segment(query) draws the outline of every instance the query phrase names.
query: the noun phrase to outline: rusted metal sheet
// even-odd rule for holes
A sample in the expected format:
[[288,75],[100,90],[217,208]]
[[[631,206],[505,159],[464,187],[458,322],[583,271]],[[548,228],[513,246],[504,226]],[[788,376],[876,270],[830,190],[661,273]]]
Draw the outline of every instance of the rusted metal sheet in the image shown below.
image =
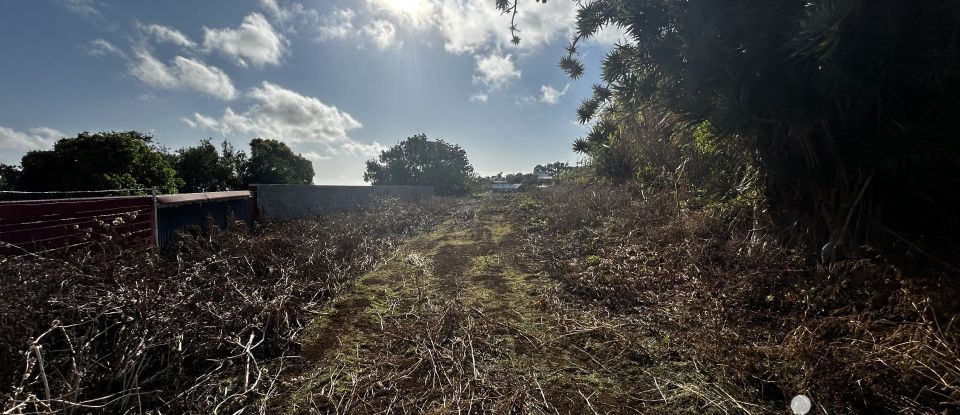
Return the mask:
[[85,198],[7,202],[0,202],[0,254],[13,255],[61,250],[90,243],[102,237],[122,237],[149,243],[151,239],[153,208],[153,198],[146,196],[131,197]]

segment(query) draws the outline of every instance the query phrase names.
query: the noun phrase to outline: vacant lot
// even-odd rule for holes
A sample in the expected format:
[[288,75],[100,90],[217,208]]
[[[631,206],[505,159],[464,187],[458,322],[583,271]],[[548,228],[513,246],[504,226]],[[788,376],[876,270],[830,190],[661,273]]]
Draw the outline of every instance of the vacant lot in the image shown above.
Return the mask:
[[417,204],[381,203],[357,212],[314,220],[186,236],[169,253],[129,252],[111,243],[65,258],[8,258],[0,262],[7,279],[0,305],[4,379],[14,386],[4,390],[6,413],[57,413],[79,408],[110,412],[217,413],[528,413],[532,414],[633,413],[787,413],[788,400],[798,393],[811,395],[818,413],[952,413],[960,404],[954,275],[913,258],[914,270],[903,270],[875,251],[825,267],[764,239],[740,210],[677,213],[672,199],[609,188],[558,188],[532,194],[433,201]]
[[949,311],[955,304],[943,279],[910,277],[880,256],[840,262],[829,269],[758,239],[744,238],[742,220],[721,214],[674,217],[670,201],[644,200],[620,191],[558,189],[534,195],[464,201],[453,215],[431,232],[408,239],[388,262],[359,278],[354,287],[335,300],[306,330],[302,368],[285,383],[279,413],[787,413],[790,399],[800,393],[812,396],[816,413],[935,413],[957,409],[957,331]]
[[285,412],[379,413],[384,412],[431,413],[636,413],[628,408],[645,399],[659,400],[658,374],[673,365],[669,362],[653,365],[647,352],[651,339],[631,329],[631,320],[603,317],[594,311],[564,304],[556,297],[557,285],[521,254],[521,240],[509,218],[492,203],[481,203],[440,225],[435,231],[410,239],[389,262],[360,278],[355,287],[332,304],[323,317],[316,319],[305,340],[304,356],[309,367],[291,383],[292,392]]

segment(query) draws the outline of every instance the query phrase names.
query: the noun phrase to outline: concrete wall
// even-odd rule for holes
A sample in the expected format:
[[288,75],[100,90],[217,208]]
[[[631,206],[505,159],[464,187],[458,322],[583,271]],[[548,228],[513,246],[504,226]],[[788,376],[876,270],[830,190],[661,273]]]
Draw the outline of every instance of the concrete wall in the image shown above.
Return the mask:
[[254,193],[261,220],[287,220],[317,216],[322,214],[339,212],[352,209],[370,201],[373,197],[394,197],[404,200],[415,200],[431,197],[433,193],[433,186],[327,186],[305,185],[270,185],[263,184],[250,186]]

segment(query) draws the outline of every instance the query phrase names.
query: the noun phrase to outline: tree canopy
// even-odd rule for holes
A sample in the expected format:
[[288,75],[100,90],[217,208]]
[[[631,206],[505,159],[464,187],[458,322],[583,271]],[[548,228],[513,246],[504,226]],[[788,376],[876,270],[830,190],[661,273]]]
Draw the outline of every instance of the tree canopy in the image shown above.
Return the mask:
[[20,190],[31,191],[58,191],[124,189],[145,189],[154,188],[163,193],[174,193],[182,182],[176,177],[176,173],[160,151],[150,145],[152,139],[150,135],[134,131],[121,132],[103,132],[92,134],[84,132],[72,138],[63,138],[57,142],[52,150],[42,151],[31,151],[22,157],[20,171],[15,174],[16,180],[15,187]]
[[378,160],[367,160],[364,180],[375,185],[432,185],[437,195],[461,195],[469,193],[474,171],[467,157],[465,150],[458,145],[448,143],[441,139],[430,141],[425,134],[419,134],[407,138],[379,155]]
[[[602,82],[576,112],[580,122],[594,124],[588,136],[574,143],[574,149],[606,162],[613,172],[635,176],[644,174],[622,148],[624,132],[645,134],[644,129],[653,126],[678,157],[663,170],[677,173],[694,152],[675,152],[682,148],[727,152],[725,159],[741,166],[726,169],[746,176],[757,170],[767,210],[782,233],[802,245],[818,247],[825,241],[840,242],[886,226],[926,233],[959,228],[956,215],[948,214],[960,201],[960,127],[954,116],[960,95],[960,43],[956,22],[960,20],[960,2],[949,0],[910,2],[898,0],[859,1],[855,0],[752,2],[645,0],[599,0],[584,3],[578,11],[575,34],[559,66],[573,78],[579,78],[586,69],[578,58],[577,44],[608,25],[623,30],[629,38],[606,55],[600,67]],[[516,14],[516,0],[497,0],[497,8]],[[673,141],[677,133],[688,138]],[[692,136],[700,128],[700,140]]]
[[210,138],[203,140],[195,146],[182,148],[173,153],[152,145],[152,136],[135,131],[123,132],[80,133],[77,137],[60,139],[50,151],[31,151],[22,157],[20,168],[0,164],[0,190],[41,191],[63,191],[155,188],[161,193],[192,192],[209,192],[244,188],[252,183],[275,184],[310,184],[315,172],[310,161],[294,152],[285,144],[277,140],[256,138],[250,142],[251,156],[236,149],[226,140],[221,143],[219,151]]
[[210,139],[200,141],[198,145],[180,149],[171,156],[173,167],[176,171],[178,176],[183,182],[179,189],[180,192],[205,192],[238,189],[244,187],[243,179],[247,169],[247,161],[245,152],[235,150],[229,142],[223,141],[219,152]]
[[561,174],[572,169],[572,168],[568,163],[564,162],[555,162],[544,165],[538,165],[534,167],[533,174],[545,174],[553,176],[556,176]]
[[11,190],[15,190],[19,177],[20,170],[13,166],[1,163],[0,164],[0,191]]
[[[243,183],[248,184],[311,184],[315,173],[312,164],[309,160],[294,152],[284,143],[277,140],[256,138],[250,142],[250,156],[243,175]],[[233,162],[238,162],[236,158]]]

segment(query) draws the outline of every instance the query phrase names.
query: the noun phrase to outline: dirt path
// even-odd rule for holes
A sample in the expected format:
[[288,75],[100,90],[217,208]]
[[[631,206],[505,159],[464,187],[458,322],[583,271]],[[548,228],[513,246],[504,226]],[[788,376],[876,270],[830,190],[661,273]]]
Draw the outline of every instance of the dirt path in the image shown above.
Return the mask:
[[[285,413],[643,413],[639,408],[668,397],[676,405],[688,393],[692,403],[698,401],[696,392],[684,391],[678,364],[654,356],[658,341],[629,329],[634,324],[569,305],[559,298],[557,285],[518,254],[520,239],[505,215],[489,202],[485,202],[446,222],[433,232],[413,238],[388,262],[360,278],[354,288],[340,296],[324,315],[314,321],[304,343],[303,355],[309,369],[293,380]],[[691,405],[691,413],[705,413],[700,405]]]

